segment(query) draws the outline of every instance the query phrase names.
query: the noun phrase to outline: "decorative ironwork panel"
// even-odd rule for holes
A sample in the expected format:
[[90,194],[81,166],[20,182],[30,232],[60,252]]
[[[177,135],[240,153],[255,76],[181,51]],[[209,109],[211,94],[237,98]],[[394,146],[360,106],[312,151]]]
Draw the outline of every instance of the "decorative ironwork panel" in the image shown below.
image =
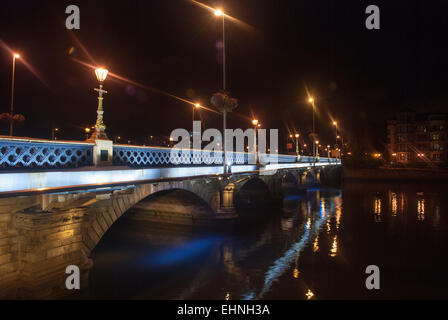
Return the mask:
[[33,168],[71,168],[93,165],[93,146],[88,144],[54,143],[44,142],[46,143],[34,142],[10,141],[0,141],[0,169]]
[[[186,150],[177,150],[165,148],[126,146],[121,145],[119,146],[114,146],[113,159],[114,165],[119,165],[135,167],[167,166],[182,165],[198,166],[201,165],[222,165],[223,161],[223,153],[219,151],[215,152],[184,149]],[[253,153],[227,152],[227,160],[229,164],[255,164],[255,156]],[[301,156],[299,161],[295,155],[283,155],[279,154],[276,161],[279,163],[293,163],[297,162],[304,163],[311,163],[318,160],[307,156]],[[275,161],[271,154],[260,154],[259,156],[261,161],[266,163],[270,160]]]
[[[134,167],[166,166],[181,165],[222,165],[223,161],[223,157],[222,152],[194,150],[180,150],[162,148],[126,146],[114,146],[113,159],[114,165],[124,165]],[[230,164],[247,164],[249,157],[247,153],[242,153],[228,152],[227,157]]]
[[134,147],[118,146],[114,146],[113,153],[113,165],[123,165],[135,167],[156,166],[167,166],[171,164],[171,154],[170,149],[156,148],[142,148]]

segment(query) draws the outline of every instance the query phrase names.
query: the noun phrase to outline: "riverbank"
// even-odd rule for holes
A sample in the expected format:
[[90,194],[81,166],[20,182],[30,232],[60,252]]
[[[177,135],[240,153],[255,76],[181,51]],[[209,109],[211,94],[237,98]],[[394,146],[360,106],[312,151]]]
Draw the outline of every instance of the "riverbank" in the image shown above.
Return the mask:
[[448,180],[448,170],[444,169],[416,168],[389,168],[383,167],[376,169],[352,169],[344,168],[343,170],[342,179],[345,180]]

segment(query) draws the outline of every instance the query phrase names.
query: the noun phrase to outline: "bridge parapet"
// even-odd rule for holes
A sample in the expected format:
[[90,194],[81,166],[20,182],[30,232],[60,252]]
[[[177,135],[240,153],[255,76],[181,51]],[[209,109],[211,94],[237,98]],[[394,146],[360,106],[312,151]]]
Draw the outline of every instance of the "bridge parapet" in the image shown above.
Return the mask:
[[94,143],[90,143],[77,141],[57,141],[38,139],[15,138],[7,137],[9,138],[0,137],[0,169],[43,168],[73,168],[92,165],[93,161],[92,154]]
[[[222,165],[223,161],[223,153],[219,151],[191,150],[187,150],[157,147],[145,147],[125,145],[114,145],[113,160],[114,165],[122,165],[134,167],[170,166],[177,165]],[[227,152],[227,160],[232,164],[243,164],[254,163],[255,154],[235,152]]]
[[[26,138],[17,138],[0,136],[0,170],[55,169],[74,168],[104,164],[108,161],[95,161],[94,157],[102,157],[102,150],[94,150],[102,147],[93,142],[73,141],[62,141]],[[111,150],[104,151],[113,166],[126,166],[134,168],[189,166],[218,166],[223,164],[223,151],[217,151],[174,149],[170,148],[113,144]],[[258,159],[261,165],[270,164],[312,164],[317,162],[339,164],[338,159],[328,158],[316,158],[305,156],[265,154],[258,154]],[[256,158],[254,153],[234,152],[227,152],[228,165],[241,165],[256,164]]]

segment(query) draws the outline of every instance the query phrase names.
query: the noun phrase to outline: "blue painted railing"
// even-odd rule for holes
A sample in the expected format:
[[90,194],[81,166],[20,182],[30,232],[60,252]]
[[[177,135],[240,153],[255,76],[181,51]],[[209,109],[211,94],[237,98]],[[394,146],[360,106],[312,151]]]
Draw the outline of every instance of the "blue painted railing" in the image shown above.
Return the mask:
[[[58,141],[20,138],[0,137],[0,170],[27,169],[37,168],[41,169],[74,168],[93,165],[93,151],[94,143],[82,142]],[[140,167],[165,167],[179,165],[195,166],[212,165],[223,165],[223,152],[209,152],[202,150],[174,150],[170,148],[156,147],[145,147],[114,144],[113,149],[113,165],[117,166]],[[299,159],[294,155],[282,155],[260,154],[259,159],[261,163],[273,162],[278,163],[304,163],[323,162],[338,163],[336,159],[326,158],[317,159],[303,155]],[[227,157],[228,164],[232,165],[249,164],[255,164],[255,157],[254,153],[228,152]]]
[[0,170],[16,169],[25,168],[29,169],[38,168],[75,168],[85,166],[93,165],[93,144],[80,142],[60,142],[45,140],[30,139],[28,140],[16,140],[14,139],[8,140],[0,139]]
[[[157,147],[145,147],[121,145],[114,145],[113,156],[113,164],[135,167],[168,166],[183,164],[186,165],[222,165],[223,161],[222,152],[209,152],[202,150],[186,150]],[[252,154],[235,152],[227,152],[227,161],[231,164],[248,164],[250,159],[253,162],[254,155]]]

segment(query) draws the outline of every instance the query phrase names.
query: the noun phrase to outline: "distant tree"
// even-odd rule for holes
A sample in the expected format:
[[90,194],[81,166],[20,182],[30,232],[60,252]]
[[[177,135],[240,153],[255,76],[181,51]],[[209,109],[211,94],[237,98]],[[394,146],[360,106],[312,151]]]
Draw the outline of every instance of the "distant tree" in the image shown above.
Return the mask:
[[1,114],[0,115],[0,121],[2,121],[10,123],[15,122],[20,123],[25,121],[25,117],[21,114],[16,114],[11,117],[10,113],[3,113]]
[[227,112],[231,112],[238,107],[238,100],[234,98],[231,98],[227,93],[221,92],[217,92],[212,95],[211,100],[212,105],[222,112],[226,111]]
[[17,122],[19,123],[25,121],[25,117],[21,114],[15,114],[11,119],[11,115],[8,113],[3,113],[1,114],[0,115],[0,120],[7,122],[11,122],[11,120]]

